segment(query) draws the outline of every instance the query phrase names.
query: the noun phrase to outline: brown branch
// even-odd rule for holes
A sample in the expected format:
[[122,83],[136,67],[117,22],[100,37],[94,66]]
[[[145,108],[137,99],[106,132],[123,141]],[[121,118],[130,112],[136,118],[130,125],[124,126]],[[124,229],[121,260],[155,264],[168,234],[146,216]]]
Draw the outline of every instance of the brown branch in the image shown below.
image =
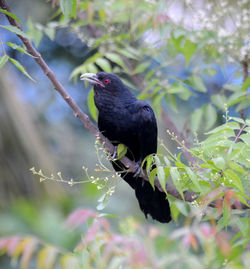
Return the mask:
[[241,134],[243,130],[246,126],[246,124],[242,124],[242,125],[237,134],[234,140],[234,143],[237,143]]
[[244,60],[242,61],[243,71],[243,83],[248,77],[248,60],[249,60],[247,56],[246,56]]
[[[248,64],[249,58],[248,60],[248,55],[246,55],[244,60],[242,61],[243,73],[243,82],[245,82],[248,77]],[[238,113],[240,113],[240,117],[244,120],[245,118],[245,110],[243,109]]]
[[[52,70],[49,67],[44,60],[41,55],[34,47],[28,39],[18,34],[18,36],[21,40],[25,46],[28,53],[32,55],[39,66],[40,66],[44,73],[49,79],[53,85],[55,90],[60,94],[67,104],[71,107],[73,111],[75,116],[84,124],[85,128],[89,130],[103,145],[106,151],[113,155],[115,148],[109,140],[104,136],[102,134],[95,125],[91,122],[89,118],[80,108],[70,96],[59,81]],[[132,172],[137,172],[137,164],[124,156],[120,160],[127,169]],[[170,185],[172,184],[167,183],[166,187],[167,193],[178,199],[182,200],[182,198],[175,186]],[[189,202],[193,202],[199,197],[195,192],[184,192],[184,197],[185,201]],[[22,27],[13,19],[7,15],[6,16],[12,26],[18,27],[22,31]],[[11,11],[5,0],[0,0],[0,7],[5,10],[11,12]],[[163,192],[163,191],[156,176],[155,185],[159,190]],[[139,176],[148,181],[149,181],[147,175],[142,171]],[[246,209],[249,207],[241,203],[241,208]],[[208,205],[214,207],[213,203]],[[250,205],[250,201],[246,202]]]

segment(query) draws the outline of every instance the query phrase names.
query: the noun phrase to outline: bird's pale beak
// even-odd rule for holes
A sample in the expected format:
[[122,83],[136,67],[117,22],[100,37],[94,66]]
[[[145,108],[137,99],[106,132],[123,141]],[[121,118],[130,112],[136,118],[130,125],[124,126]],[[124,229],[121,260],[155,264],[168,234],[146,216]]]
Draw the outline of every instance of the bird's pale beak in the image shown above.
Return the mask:
[[99,80],[96,74],[92,73],[85,73],[80,76],[80,80],[84,80],[89,82],[93,85],[96,85],[97,84],[103,87],[105,87],[103,83]]

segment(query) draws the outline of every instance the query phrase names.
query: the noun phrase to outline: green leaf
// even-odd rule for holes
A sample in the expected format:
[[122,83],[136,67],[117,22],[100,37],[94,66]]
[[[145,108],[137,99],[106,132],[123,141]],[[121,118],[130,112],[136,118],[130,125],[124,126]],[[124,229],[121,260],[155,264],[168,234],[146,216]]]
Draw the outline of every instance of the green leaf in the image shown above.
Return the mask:
[[204,193],[205,194],[209,192],[210,190],[211,192],[211,188],[210,183],[204,180],[200,180],[199,183],[200,187],[201,185],[202,193]]
[[163,156],[164,161],[167,167],[168,165],[170,168],[171,164],[169,160],[168,157],[168,156]]
[[239,111],[244,109],[248,107],[250,107],[250,96],[247,96],[244,100],[240,102],[236,109],[237,112],[239,112]]
[[15,26],[9,25],[5,25],[7,26],[0,25],[0,27],[1,27],[17,35],[19,35],[25,38],[30,39],[30,36],[22,31],[18,28]]
[[102,57],[101,57],[97,59],[96,59],[95,63],[104,71],[110,73],[112,72],[111,66],[109,62],[110,61],[108,61]]
[[156,114],[156,115],[160,116],[162,110],[162,106],[161,105],[162,99],[165,95],[166,93],[164,92],[159,93],[161,94],[155,94],[152,98],[152,105]]
[[36,46],[38,46],[42,38],[43,34],[40,29],[37,28],[33,23],[30,18],[29,18],[27,22],[28,31],[27,32],[28,34],[34,42]]
[[168,94],[178,94],[179,97],[184,100],[188,100],[189,98],[192,94],[192,92],[188,89],[181,83],[180,82],[176,82],[172,84],[167,91]]
[[44,28],[44,33],[52,40],[54,40],[56,31],[55,30],[54,28],[53,28],[48,27]]
[[5,56],[1,56],[0,59],[0,68],[2,68],[8,60],[9,58],[9,56],[7,55],[3,55]]
[[248,172],[246,171],[241,167],[243,166],[241,166],[237,163],[234,161],[230,161],[228,164],[229,167],[237,172],[241,174],[244,174]]
[[155,168],[151,170],[149,176],[149,181],[154,190],[155,190],[154,182],[156,177],[157,172],[157,168]]
[[237,194],[237,199],[248,207],[250,208],[250,206],[248,202],[246,201],[249,200],[249,196],[245,195],[244,193],[235,191],[236,196]]
[[185,200],[184,198],[183,191],[181,187],[181,182],[180,184],[181,177],[176,167],[171,167],[170,170],[170,174],[172,178],[173,182],[181,196],[183,200]]
[[158,156],[156,155],[152,156],[154,157],[155,162],[157,166],[160,166],[161,164],[161,162]]
[[191,118],[191,129],[195,132],[199,129],[201,122],[203,114],[203,110],[201,109],[197,109],[192,113]]
[[77,16],[77,0],[73,0],[72,13],[72,15],[75,19]]
[[241,101],[245,100],[247,94],[246,92],[238,91],[234,93],[228,98],[227,103],[228,106],[232,106],[240,102]]
[[204,107],[205,124],[205,129],[208,130],[216,123],[217,117],[217,113],[214,107],[210,104],[209,104],[205,106]]
[[230,169],[226,169],[224,172],[225,178],[230,184],[231,186],[231,184],[239,190],[244,193],[244,189],[240,179],[238,175],[232,170]]
[[228,225],[228,224],[230,220],[231,214],[230,215],[230,210],[226,204],[225,202],[225,198],[223,201],[223,218],[222,216],[223,220],[223,224],[225,228],[226,226],[226,230]]
[[12,58],[9,58],[9,59],[22,73],[34,82],[36,82],[28,73],[25,69],[21,63],[16,60]]
[[240,136],[240,140],[241,138],[244,142],[245,144],[246,142],[246,145],[250,146],[250,133],[245,133],[247,134],[243,134]]
[[106,14],[105,9],[100,9],[99,12],[99,16],[102,22],[104,23],[106,18]]
[[193,75],[187,80],[189,81],[191,86],[197,91],[202,92],[207,92],[207,90],[202,80],[199,76],[195,75]]
[[0,12],[1,12],[7,15],[15,20],[20,24],[21,24],[21,22],[18,17],[14,14],[5,10],[1,9],[0,8]]
[[246,80],[244,82],[242,86],[242,90],[244,90],[244,91],[248,89],[250,86],[250,76],[248,76]]
[[197,47],[197,45],[189,40],[186,40],[183,48],[182,51],[185,58],[186,67],[187,65],[188,67],[188,64],[191,58],[195,52]]
[[163,167],[164,166],[157,166],[157,173],[158,179],[162,188],[163,188],[164,192],[167,193],[166,190],[166,182],[165,171]]
[[105,213],[102,213],[98,214],[99,219],[100,218],[102,217],[113,218],[117,218],[118,216],[113,214]]
[[172,94],[166,94],[165,99],[166,101],[174,112],[177,113],[178,113],[177,103],[176,100],[176,96]]
[[117,52],[119,52],[119,54],[123,55],[128,58],[136,60],[140,60],[138,59],[140,58],[138,53],[131,52],[129,49],[121,48],[123,49],[116,49]]
[[70,75],[69,79],[75,78],[79,76],[78,75],[82,74],[87,72],[86,67],[85,65],[81,65],[77,67],[72,71],[72,73]]
[[224,110],[225,104],[227,104],[227,100],[225,96],[222,94],[214,94],[216,95],[211,95],[211,100],[213,104],[217,107],[222,110]]
[[226,89],[234,92],[239,90],[241,87],[239,84],[226,84],[222,87]]
[[235,225],[235,226],[239,228],[243,235],[243,236],[247,237],[247,235],[249,231],[249,219],[247,218],[235,218],[234,221],[236,222]]
[[[174,44],[175,48],[178,52],[182,53],[182,51],[181,44],[184,38],[183,34],[182,32],[180,36],[179,34],[177,38],[176,34],[174,38],[173,36],[170,40]],[[175,32],[174,33],[175,35]]]
[[145,162],[146,164],[146,170],[147,174],[149,174],[152,167],[153,157],[153,155],[148,155],[143,161],[141,165],[143,167],[145,167]]
[[109,199],[104,199],[101,203],[100,201],[96,207],[97,210],[100,211],[104,209],[108,204],[109,203]]
[[127,147],[123,144],[118,144],[117,151],[117,156],[118,154],[117,159],[123,158],[122,157],[126,154],[127,150]]
[[180,211],[176,204],[177,203],[171,203],[170,210],[171,208],[171,216],[172,216],[174,221],[177,222],[179,214],[180,214]]
[[200,187],[197,175],[188,167],[185,168],[185,169],[189,177],[195,186],[201,194],[205,194],[204,193],[201,187]]
[[242,119],[238,117],[234,117],[230,116],[230,120],[233,120],[240,123],[245,124],[245,121]]
[[23,53],[32,57],[34,57],[32,55],[27,52],[24,48],[16,44],[10,42],[6,42],[8,43],[4,43],[14,49],[19,51]]
[[144,62],[136,66],[135,71],[134,69],[133,74],[142,73],[143,72],[149,67],[150,63],[146,62]]
[[213,158],[212,160],[216,167],[222,170],[224,169],[226,164],[225,165],[225,161],[223,157],[216,157],[218,158]]
[[217,127],[206,133],[204,133],[208,135],[216,133],[223,131],[227,131],[228,129],[232,130],[239,129],[240,127],[238,123],[234,122],[228,122],[228,123],[221,125]]
[[70,18],[72,14],[75,18],[76,16],[76,10],[77,4],[77,0],[60,0],[60,6],[62,10],[63,14],[64,14],[66,19]]
[[98,71],[98,69],[95,64],[91,63],[89,63],[86,67],[87,71],[90,73],[97,73]]
[[151,81],[146,85],[146,90],[151,89],[157,85],[160,81],[160,79],[152,78],[154,79],[149,80]]
[[188,206],[182,201],[178,200],[176,201],[175,202],[176,206],[177,206],[179,211],[185,216],[187,217],[189,215],[188,208]]
[[88,107],[90,114],[95,121],[97,122],[98,115],[98,111],[95,105],[94,100],[94,91],[95,90],[91,89],[88,96],[88,102],[87,100]]
[[121,57],[121,56],[115,53],[106,53],[105,56],[107,58],[111,61],[124,68],[125,66],[125,65],[122,58]]

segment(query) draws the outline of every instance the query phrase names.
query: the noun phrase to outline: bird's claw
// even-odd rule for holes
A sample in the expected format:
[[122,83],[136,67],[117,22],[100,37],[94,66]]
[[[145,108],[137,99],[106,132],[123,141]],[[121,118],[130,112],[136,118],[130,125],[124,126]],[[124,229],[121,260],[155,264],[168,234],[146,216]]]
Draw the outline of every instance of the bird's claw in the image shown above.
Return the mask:
[[114,145],[114,150],[113,154],[108,154],[109,158],[109,159],[113,161],[113,160],[117,159],[118,156],[117,149],[119,147],[115,146]]
[[137,178],[140,174],[141,172],[141,162],[137,162],[136,164],[135,171],[133,175],[133,177]]

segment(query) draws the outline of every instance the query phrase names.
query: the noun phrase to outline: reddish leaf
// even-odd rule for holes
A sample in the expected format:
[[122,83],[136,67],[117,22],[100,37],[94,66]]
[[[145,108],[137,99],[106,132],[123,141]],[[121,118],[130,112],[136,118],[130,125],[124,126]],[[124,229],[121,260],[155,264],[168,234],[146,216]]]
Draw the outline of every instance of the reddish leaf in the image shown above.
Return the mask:
[[20,239],[19,243],[16,245],[15,249],[13,248],[14,251],[12,255],[15,259],[18,259],[19,256],[22,255],[25,250],[26,246],[30,244],[30,243],[35,240],[34,239],[33,237],[27,237]]
[[33,254],[34,253],[36,249],[38,244],[38,240],[36,238],[32,238],[32,240],[31,240],[23,247],[23,251],[20,263],[21,267],[21,269],[25,269],[28,268],[29,264]]
[[69,228],[74,229],[82,225],[90,218],[96,218],[97,216],[95,212],[91,210],[85,209],[78,209],[71,213],[70,215],[67,219],[65,223],[65,226]]
[[222,212],[222,208],[223,204],[221,199],[217,199],[216,202],[216,207],[219,213],[221,214]]
[[196,238],[193,234],[189,234],[187,235],[183,238],[183,242],[182,240],[184,246],[186,247],[190,247],[190,245],[193,249],[197,250],[198,246],[198,243]]
[[216,232],[215,228],[213,228],[207,223],[203,223],[200,228],[202,233],[204,236],[204,237],[208,237],[213,236]]
[[6,251],[6,247],[8,242],[8,238],[3,237],[1,238],[0,239],[0,250],[2,250]]
[[230,239],[228,234],[224,232],[222,232],[218,234],[216,238],[217,244],[218,244],[222,254],[226,257],[228,257],[230,255],[231,249],[230,243]]
[[109,232],[109,224],[106,220],[102,218],[98,218],[92,225],[89,229],[84,239],[85,243],[88,243],[94,240],[95,240],[96,237],[98,233],[103,227],[106,232]]
[[16,251],[20,242],[21,238],[20,240],[20,237],[16,236],[12,236],[8,238],[8,241],[6,246],[6,250],[9,256],[10,255],[12,257]]

